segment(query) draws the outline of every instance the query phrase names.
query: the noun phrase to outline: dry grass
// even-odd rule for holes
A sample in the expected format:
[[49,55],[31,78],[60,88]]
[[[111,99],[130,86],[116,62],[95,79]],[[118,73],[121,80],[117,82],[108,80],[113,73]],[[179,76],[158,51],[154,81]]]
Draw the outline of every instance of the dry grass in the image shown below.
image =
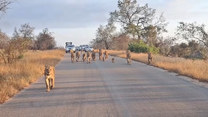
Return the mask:
[[[192,78],[197,79],[201,81],[208,81],[208,62],[203,60],[193,60],[181,58],[166,57],[159,55],[153,55],[153,60],[152,65],[158,67],[174,72],[175,72],[182,75],[188,76]],[[147,54],[144,54],[132,53],[132,59],[136,61],[141,61],[139,62],[147,63]],[[126,57],[125,52],[126,51],[119,51],[109,50],[109,54],[111,55],[120,57],[124,58]]]
[[43,75],[44,67],[45,64],[54,65],[56,65],[61,59],[64,55],[64,51],[62,50],[51,50],[49,51],[30,51],[25,54],[23,59],[21,60],[20,60],[14,64],[8,64],[6,65],[2,63],[0,63],[0,103],[2,103],[4,102],[18,92],[25,87],[30,86],[28,85],[34,82]]

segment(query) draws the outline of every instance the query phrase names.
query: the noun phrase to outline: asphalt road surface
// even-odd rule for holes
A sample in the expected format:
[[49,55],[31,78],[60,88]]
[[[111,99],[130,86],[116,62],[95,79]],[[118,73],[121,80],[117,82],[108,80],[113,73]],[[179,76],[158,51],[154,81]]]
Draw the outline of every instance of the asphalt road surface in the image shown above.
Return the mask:
[[70,63],[70,56],[68,53],[56,67],[56,77],[55,88],[48,93],[45,90],[44,78],[42,78],[36,83],[25,89],[8,101],[0,106],[0,117],[208,117],[208,88],[183,79],[182,77],[164,70],[136,62],[131,65],[126,65],[126,60],[119,58],[115,58],[115,62],[114,65],[109,59],[105,62],[99,61],[94,62],[91,64],[81,62],[75,63]]

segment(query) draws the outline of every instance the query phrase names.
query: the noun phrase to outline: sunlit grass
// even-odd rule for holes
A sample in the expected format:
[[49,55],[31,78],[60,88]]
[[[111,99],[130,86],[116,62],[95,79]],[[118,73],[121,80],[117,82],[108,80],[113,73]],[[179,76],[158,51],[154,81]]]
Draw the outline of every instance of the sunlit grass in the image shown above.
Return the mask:
[[[195,60],[180,58],[171,57],[167,57],[159,55],[153,55],[153,60],[152,65],[171,71],[178,73],[182,75],[184,75],[197,79],[201,81],[208,81],[208,62],[203,60]],[[147,60],[147,54],[142,53],[140,54],[136,53],[132,53],[132,59],[136,61],[139,61],[144,63],[148,63]],[[125,52],[126,51],[121,51],[109,50],[109,54],[115,56],[121,57],[124,58],[126,57]]]

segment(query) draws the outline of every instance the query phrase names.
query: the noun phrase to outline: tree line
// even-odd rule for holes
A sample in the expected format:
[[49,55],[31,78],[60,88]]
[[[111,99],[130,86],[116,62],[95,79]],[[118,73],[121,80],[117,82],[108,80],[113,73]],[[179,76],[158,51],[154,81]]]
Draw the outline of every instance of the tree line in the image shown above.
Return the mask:
[[[28,50],[46,50],[55,48],[56,44],[55,39],[51,32],[46,28],[44,29],[37,35],[34,34],[35,27],[29,26],[31,25],[27,23],[22,25],[18,28],[15,28],[12,36],[10,37],[5,33],[0,30],[0,60],[1,58],[4,62],[5,63],[12,63],[23,57],[23,53],[24,53]],[[6,13],[6,11],[8,8],[8,6],[13,2],[9,0],[0,0],[0,14]]]
[[56,44],[55,39],[52,34],[47,28],[46,28],[36,36],[34,34],[34,30],[35,28],[30,26],[29,24],[23,24],[19,29],[15,28],[14,31],[13,36],[11,37],[8,36],[4,33],[0,31],[0,58],[3,59],[4,63],[12,63],[19,59],[23,57],[23,53],[24,53],[28,50],[47,50],[55,48]]
[[168,33],[166,28],[168,24],[163,15],[164,14],[157,15],[156,9],[150,8],[148,4],[141,5],[135,0],[118,0],[117,8],[115,11],[111,12],[108,21],[107,25],[100,25],[96,32],[96,38],[91,41],[92,46],[95,48],[111,49],[124,50],[129,49],[134,52],[150,52],[167,56],[176,56],[190,58],[197,58],[195,57],[207,59],[208,45],[208,32],[204,29],[206,29],[204,24],[200,25],[196,23],[191,23],[179,22],[176,32],[175,36],[172,37],[168,36],[164,36],[164,33]]

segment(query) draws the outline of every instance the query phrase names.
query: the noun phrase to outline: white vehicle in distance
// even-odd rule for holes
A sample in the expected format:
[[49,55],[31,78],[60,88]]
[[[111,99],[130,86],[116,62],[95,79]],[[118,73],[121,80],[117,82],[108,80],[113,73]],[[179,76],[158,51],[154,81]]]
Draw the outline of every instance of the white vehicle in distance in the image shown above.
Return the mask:
[[87,45],[80,45],[80,49],[83,51],[87,51],[84,49],[90,46]]
[[76,49],[74,45],[68,45],[70,46],[66,46],[65,50],[66,48],[66,53],[70,52],[72,50],[75,52]]
[[86,52],[90,51],[91,53],[94,49],[91,47],[86,47],[85,50]]
[[76,51],[81,51],[81,47],[77,46],[75,48]]

